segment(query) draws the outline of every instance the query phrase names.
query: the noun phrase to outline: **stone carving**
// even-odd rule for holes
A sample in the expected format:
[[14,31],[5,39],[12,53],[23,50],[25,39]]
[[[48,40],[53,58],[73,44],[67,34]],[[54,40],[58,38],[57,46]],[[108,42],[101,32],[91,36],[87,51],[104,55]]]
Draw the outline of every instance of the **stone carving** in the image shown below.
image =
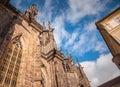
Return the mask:
[[68,73],[70,71],[70,67],[67,63],[66,65],[66,69]]
[[70,68],[69,64],[64,61],[63,60],[62,64],[65,71],[70,72]]
[[42,87],[45,87],[45,80],[43,74],[41,76],[41,83]]
[[30,22],[35,19],[35,17],[38,13],[37,8],[36,10],[36,5],[34,4],[29,8],[27,9],[25,13],[26,17],[28,17],[28,18]]

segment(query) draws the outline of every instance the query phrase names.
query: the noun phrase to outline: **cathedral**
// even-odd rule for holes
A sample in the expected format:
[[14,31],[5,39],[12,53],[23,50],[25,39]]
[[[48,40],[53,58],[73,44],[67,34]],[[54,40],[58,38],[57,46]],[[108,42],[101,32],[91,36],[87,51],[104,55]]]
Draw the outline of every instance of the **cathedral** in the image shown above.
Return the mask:
[[70,54],[67,54],[67,57],[63,56],[62,49],[58,50],[54,39],[53,30],[54,30],[51,26],[49,21],[48,23],[48,27],[46,30],[45,24],[40,24],[36,22],[35,17],[38,13],[37,8],[36,10],[36,5],[34,4],[29,8],[26,10],[24,14],[22,13],[14,7],[8,2],[11,0],[0,0],[0,87],[90,87],[90,85],[89,81],[84,72],[83,69],[80,64],[76,65],[74,63]]

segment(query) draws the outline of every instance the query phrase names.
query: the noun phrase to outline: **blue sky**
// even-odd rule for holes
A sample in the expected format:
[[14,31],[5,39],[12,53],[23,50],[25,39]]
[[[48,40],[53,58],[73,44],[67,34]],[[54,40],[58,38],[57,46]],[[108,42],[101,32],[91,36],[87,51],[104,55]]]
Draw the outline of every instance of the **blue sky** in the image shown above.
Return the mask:
[[[103,83],[119,75],[120,75],[119,71],[118,70],[111,60],[112,60],[112,56],[109,51],[102,37],[99,32],[96,28],[95,23],[96,22],[114,10],[119,6],[120,6],[120,0],[10,0],[11,4],[21,11],[22,13],[26,12],[24,11],[33,4],[37,4],[38,14],[36,18],[37,21],[42,24],[43,20],[46,24],[47,27],[47,21],[51,21],[51,26],[55,29],[54,32],[55,39],[58,47],[58,50],[61,46],[65,55],[66,50],[68,50],[69,53],[71,53],[74,61],[76,64],[76,59],[74,58],[78,57],[80,62],[83,67],[84,65],[84,69],[88,77],[91,82],[92,87],[96,87],[98,85]],[[111,66],[112,68],[112,69],[110,68]],[[102,71],[99,70],[103,69],[102,70]],[[101,78],[102,76],[102,80]]]

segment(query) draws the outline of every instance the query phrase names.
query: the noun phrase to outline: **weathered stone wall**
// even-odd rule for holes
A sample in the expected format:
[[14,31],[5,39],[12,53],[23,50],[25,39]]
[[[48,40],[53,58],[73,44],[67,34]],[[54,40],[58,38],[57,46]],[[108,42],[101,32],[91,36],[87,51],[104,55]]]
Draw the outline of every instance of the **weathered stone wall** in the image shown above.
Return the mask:
[[[38,58],[37,54],[39,53],[40,56],[39,39],[39,32],[34,29],[33,27],[29,26],[29,24],[25,21],[21,19],[18,19],[15,25],[15,29],[14,31],[13,38],[19,35],[21,35],[21,41],[23,49],[22,59],[20,72],[19,77],[18,85],[20,83],[22,86],[27,87],[31,87],[29,86],[33,87],[32,86],[34,82],[33,80],[35,75],[35,77],[39,77],[38,76],[40,77],[40,75],[38,75],[35,71],[37,70],[35,70],[36,68],[35,67],[37,66],[36,63],[38,61],[37,58]],[[40,74],[40,71],[39,72]]]
[[[5,37],[0,37],[4,40],[3,41],[1,40],[2,43],[0,45],[1,49],[3,46],[1,45],[5,45],[4,47],[6,48],[9,43],[16,38],[19,37],[19,39],[21,46],[22,54],[21,59],[20,66],[17,79],[16,87],[77,87],[81,85],[82,83],[85,87],[89,87],[89,84],[86,84],[88,81],[84,73],[82,73],[83,77],[82,76],[83,80],[80,79],[80,73],[76,67],[71,59],[71,58],[66,61],[65,60],[65,58],[61,51],[58,51],[56,47],[56,43],[54,40],[53,31],[50,27],[50,23],[49,25],[49,29],[47,30],[43,30],[43,26],[42,26],[34,21],[36,20],[30,21],[28,20],[25,15],[21,14],[20,12],[15,10],[15,9],[16,8],[12,9],[14,7],[9,8],[6,6],[0,4],[0,33]],[[7,29],[8,30],[7,33],[3,34],[7,25],[8,26]],[[0,86],[3,86],[4,83],[0,83]],[[1,54],[4,54],[3,51],[0,50]],[[65,65],[64,63],[63,65],[64,60],[68,66]],[[40,33],[43,36],[41,37],[40,38]],[[66,66],[66,68],[68,67],[68,70],[65,69]],[[1,59],[2,61],[2,57],[0,54]],[[81,70],[82,72],[84,71],[82,70]],[[7,20],[9,21],[4,21]],[[9,38],[8,40],[6,39]],[[11,20],[12,18],[12,22]]]

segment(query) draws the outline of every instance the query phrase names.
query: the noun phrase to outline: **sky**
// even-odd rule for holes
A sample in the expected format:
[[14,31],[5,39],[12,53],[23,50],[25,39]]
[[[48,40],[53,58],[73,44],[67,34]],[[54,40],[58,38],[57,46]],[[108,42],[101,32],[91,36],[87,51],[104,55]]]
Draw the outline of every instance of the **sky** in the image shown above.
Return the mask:
[[12,0],[9,2],[24,14],[25,10],[33,4],[37,4],[38,14],[36,17],[37,23],[38,21],[41,25],[43,22],[43,20],[46,24],[46,28],[47,26],[47,22],[50,21],[51,25],[54,29],[54,36],[57,44],[58,50],[61,46],[63,51],[64,55],[66,55],[66,49],[71,54],[75,63],[76,63],[76,57],[78,58],[81,64],[84,68],[83,68],[89,80],[92,87],[96,87],[101,84],[120,75],[120,73],[118,69],[112,61],[112,56],[108,48],[98,30],[96,27],[95,23],[114,10],[120,6],[120,0]]

